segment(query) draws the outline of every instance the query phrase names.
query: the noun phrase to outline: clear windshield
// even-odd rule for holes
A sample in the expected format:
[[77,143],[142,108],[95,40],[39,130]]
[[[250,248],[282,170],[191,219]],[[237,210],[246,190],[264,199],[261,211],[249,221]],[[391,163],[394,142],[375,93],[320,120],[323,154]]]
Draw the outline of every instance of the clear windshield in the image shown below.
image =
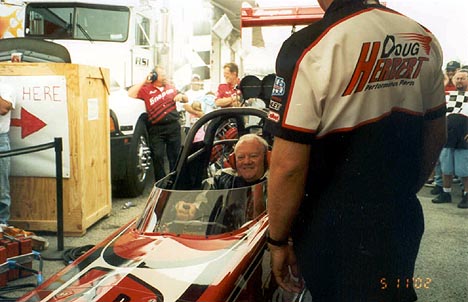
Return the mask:
[[149,198],[143,214],[138,223],[138,229],[144,233],[163,233],[197,235],[203,236],[221,234],[231,232],[241,228],[266,211],[266,180],[264,182],[251,186],[226,190],[201,190],[187,191],[167,190],[155,187]]
[[111,41],[120,42],[127,40],[129,28],[129,18],[130,14],[128,8],[116,6],[74,6],[70,4],[50,4],[46,5],[36,4],[30,4],[27,9],[26,28],[25,35],[55,39],[72,39],[100,41]]

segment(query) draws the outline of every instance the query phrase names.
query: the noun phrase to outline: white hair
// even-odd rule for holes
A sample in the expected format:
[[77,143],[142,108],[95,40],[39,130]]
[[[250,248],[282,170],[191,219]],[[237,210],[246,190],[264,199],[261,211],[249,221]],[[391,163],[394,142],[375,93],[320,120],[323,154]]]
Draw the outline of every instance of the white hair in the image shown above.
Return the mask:
[[265,154],[268,149],[268,142],[262,137],[256,134],[250,133],[248,134],[246,134],[240,137],[234,148],[234,152],[235,154],[238,147],[238,146],[245,142],[251,141],[255,141],[259,142],[263,147],[264,145],[264,152]]

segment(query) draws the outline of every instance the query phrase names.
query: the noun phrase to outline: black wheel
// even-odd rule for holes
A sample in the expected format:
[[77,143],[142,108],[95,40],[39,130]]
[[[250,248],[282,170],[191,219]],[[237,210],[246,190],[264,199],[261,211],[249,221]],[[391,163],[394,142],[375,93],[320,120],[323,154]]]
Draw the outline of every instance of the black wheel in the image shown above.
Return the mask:
[[122,187],[118,189],[121,196],[130,197],[136,197],[142,194],[145,188],[149,170],[151,163],[151,158],[148,140],[148,134],[144,122],[139,121],[137,124],[131,144],[128,159],[126,165],[126,178],[121,182]]

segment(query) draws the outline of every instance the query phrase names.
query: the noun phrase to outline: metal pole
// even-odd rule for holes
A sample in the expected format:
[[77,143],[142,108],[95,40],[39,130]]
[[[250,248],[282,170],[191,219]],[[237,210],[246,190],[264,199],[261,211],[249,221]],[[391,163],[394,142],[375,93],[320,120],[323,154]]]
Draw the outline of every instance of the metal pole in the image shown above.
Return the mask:
[[64,237],[63,214],[63,191],[62,158],[62,138],[60,137],[58,138],[54,138],[54,142],[56,162],[56,195],[57,203],[56,201],[57,215],[57,251],[64,251]]

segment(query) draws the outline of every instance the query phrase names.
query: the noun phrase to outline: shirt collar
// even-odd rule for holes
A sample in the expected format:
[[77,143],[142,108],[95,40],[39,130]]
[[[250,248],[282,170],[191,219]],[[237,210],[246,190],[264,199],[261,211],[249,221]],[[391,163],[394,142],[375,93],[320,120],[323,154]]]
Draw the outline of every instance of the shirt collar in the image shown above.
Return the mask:
[[345,0],[334,0],[328,8],[324,15],[326,15],[331,12],[337,11],[347,6],[355,5],[359,5],[363,7],[363,8],[370,5],[379,5],[381,4],[377,1],[373,0],[367,0],[365,4],[361,1]]

